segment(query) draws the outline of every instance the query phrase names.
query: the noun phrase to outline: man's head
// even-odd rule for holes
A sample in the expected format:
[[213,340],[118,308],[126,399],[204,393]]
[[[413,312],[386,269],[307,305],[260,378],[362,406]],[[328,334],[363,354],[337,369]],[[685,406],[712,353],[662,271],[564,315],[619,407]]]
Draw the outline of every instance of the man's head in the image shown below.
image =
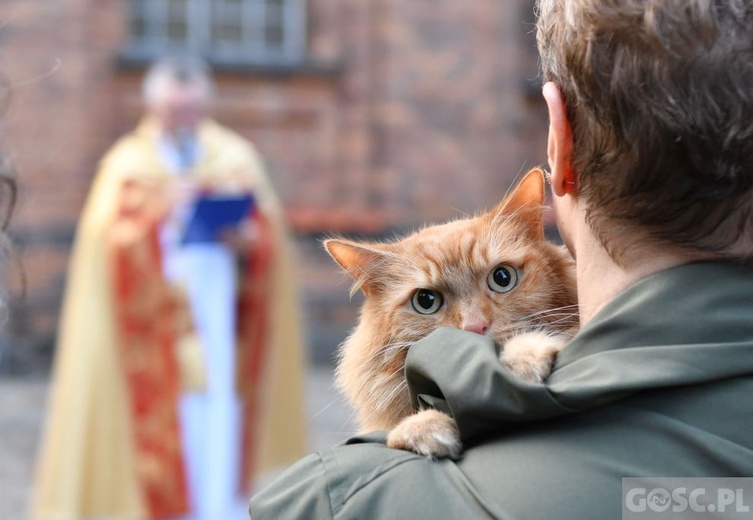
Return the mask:
[[206,64],[197,58],[184,56],[164,58],[155,63],[146,74],[143,84],[143,97],[148,110],[160,123],[165,131],[173,133],[182,130],[192,130],[205,117],[213,92],[213,87],[210,72]]
[[571,145],[566,151],[569,177],[585,204],[587,223],[619,264],[635,239],[648,239],[692,253],[753,257],[753,37],[753,2],[746,0],[538,0],[538,40],[543,79],[558,86],[565,109],[561,133]]

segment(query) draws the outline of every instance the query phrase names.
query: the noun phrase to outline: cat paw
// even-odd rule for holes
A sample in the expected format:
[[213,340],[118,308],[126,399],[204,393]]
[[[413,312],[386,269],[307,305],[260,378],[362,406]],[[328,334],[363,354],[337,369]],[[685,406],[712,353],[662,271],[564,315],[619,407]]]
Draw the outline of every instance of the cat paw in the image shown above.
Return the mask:
[[455,459],[459,458],[462,448],[460,437],[456,422],[449,416],[441,412],[431,409],[420,411],[404,419],[393,429],[389,432],[387,440],[387,447],[409,451],[425,456],[431,459],[438,458],[446,458]]
[[502,364],[518,377],[531,382],[541,382],[550,374],[554,361],[558,353],[567,343],[567,338],[561,334],[554,335],[538,331],[533,331],[520,334],[509,339],[504,345],[499,357]]

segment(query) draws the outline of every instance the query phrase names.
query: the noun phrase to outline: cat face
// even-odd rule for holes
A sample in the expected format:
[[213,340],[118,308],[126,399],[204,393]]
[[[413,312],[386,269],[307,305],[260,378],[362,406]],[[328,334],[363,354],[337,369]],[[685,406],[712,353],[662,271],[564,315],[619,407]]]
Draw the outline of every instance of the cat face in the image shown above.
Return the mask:
[[440,327],[454,327],[490,336],[499,344],[516,333],[539,329],[564,331],[577,323],[573,262],[566,250],[545,241],[542,224],[544,190],[543,173],[533,169],[494,210],[476,217],[425,228],[401,240],[389,244],[359,243],[336,239],[325,241],[329,253],[355,280],[354,290],[361,289],[366,296],[358,325],[341,348],[337,377],[338,384],[355,407],[364,429],[389,429],[411,412],[403,371],[405,356],[410,345]]

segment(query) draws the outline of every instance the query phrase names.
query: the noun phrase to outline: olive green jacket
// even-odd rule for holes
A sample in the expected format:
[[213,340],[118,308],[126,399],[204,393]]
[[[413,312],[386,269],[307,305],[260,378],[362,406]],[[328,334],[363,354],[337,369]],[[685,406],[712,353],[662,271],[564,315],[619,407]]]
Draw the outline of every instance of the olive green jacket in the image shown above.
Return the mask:
[[753,266],[711,261],[665,270],[634,285],[603,308],[559,355],[554,371],[544,385],[520,381],[499,364],[494,344],[486,337],[453,329],[441,329],[410,348],[405,373],[415,405],[445,410],[456,419],[466,448],[462,459],[433,461],[411,453],[387,449],[383,432],[354,438],[335,448],[306,457],[251,501],[252,520],[333,519],[574,519],[619,519],[622,511],[621,478],[635,476],[753,476]]

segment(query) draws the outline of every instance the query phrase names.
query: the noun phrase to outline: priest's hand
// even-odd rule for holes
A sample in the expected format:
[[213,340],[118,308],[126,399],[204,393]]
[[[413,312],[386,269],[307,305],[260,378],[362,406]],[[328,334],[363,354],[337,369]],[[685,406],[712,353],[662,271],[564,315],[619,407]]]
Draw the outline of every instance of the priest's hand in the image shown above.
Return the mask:
[[259,237],[259,230],[258,223],[248,218],[236,227],[224,230],[221,234],[221,238],[225,245],[237,255],[241,257],[246,256],[250,253],[257,244]]

